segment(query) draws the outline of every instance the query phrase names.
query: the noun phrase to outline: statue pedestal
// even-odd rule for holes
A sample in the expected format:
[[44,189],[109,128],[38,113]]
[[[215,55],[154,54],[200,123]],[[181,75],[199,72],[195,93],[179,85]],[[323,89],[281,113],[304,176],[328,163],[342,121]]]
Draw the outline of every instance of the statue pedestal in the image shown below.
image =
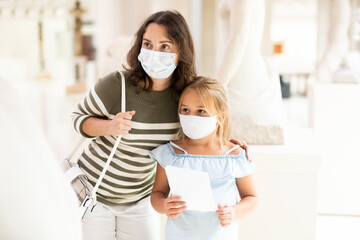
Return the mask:
[[51,74],[45,72],[41,72],[37,74],[35,78],[36,80],[41,81],[50,81],[52,79]]
[[320,175],[319,183],[319,212],[327,214],[346,215],[360,215],[360,191],[357,190],[360,179],[359,171],[360,167],[360,154],[359,150],[360,142],[360,84],[320,83],[310,83],[308,88],[309,92],[310,123],[319,137],[319,141],[322,145],[324,162]]
[[87,88],[86,84],[84,83],[74,83],[76,84],[66,86],[66,93],[69,94],[73,94],[82,93],[86,92]]
[[75,83],[66,87],[66,91],[68,94],[85,92],[87,90],[86,83],[86,73],[87,57],[85,56],[77,56],[73,58],[73,71]]
[[288,240],[316,240],[317,200],[318,178],[322,157],[317,146],[316,138],[313,132],[309,129],[301,129],[293,130],[289,129],[288,136],[288,141],[283,145],[271,145],[273,146],[258,145],[250,146],[255,163],[257,168],[254,176],[259,198],[259,204],[255,211],[248,217],[239,221],[239,239],[244,239],[261,240],[265,239]]

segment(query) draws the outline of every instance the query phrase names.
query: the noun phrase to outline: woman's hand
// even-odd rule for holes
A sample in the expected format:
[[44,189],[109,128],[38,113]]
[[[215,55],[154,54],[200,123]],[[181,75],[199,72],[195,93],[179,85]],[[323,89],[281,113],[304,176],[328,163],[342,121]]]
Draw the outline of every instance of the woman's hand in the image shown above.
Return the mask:
[[232,139],[229,141],[237,145],[238,145],[243,149],[246,151],[246,155],[249,162],[253,162],[253,160],[249,151],[249,148],[246,142],[245,141],[241,141],[236,139]]
[[218,204],[218,209],[216,212],[218,215],[219,220],[222,227],[226,227],[230,226],[233,221],[235,217],[235,211],[233,207],[226,204]]
[[180,215],[182,211],[186,209],[186,203],[183,201],[181,201],[181,197],[179,196],[171,196],[167,198],[166,198],[164,202],[164,207],[166,216],[170,218],[174,218]]
[[128,134],[131,129],[132,122],[131,121],[132,117],[135,113],[135,111],[129,111],[124,113],[120,112],[117,114],[115,116],[111,121],[110,119],[109,130],[109,135],[117,136],[121,135],[125,135]]

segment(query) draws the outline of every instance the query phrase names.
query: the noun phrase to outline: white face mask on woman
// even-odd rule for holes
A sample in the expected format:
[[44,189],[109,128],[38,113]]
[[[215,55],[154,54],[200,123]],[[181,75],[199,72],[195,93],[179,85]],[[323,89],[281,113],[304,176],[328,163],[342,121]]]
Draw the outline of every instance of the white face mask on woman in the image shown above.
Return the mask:
[[163,79],[167,78],[172,74],[176,67],[175,62],[176,57],[176,53],[160,52],[150,50],[142,48],[141,49],[139,56],[138,54],[138,59],[141,63],[142,66],[144,70],[151,78],[158,79]]
[[185,115],[179,114],[180,122],[183,131],[186,136],[192,139],[199,139],[207,136],[211,134],[216,128],[216,122],[217,124],[216,116],[218,115],[208,117],[204,117],[191,115]]

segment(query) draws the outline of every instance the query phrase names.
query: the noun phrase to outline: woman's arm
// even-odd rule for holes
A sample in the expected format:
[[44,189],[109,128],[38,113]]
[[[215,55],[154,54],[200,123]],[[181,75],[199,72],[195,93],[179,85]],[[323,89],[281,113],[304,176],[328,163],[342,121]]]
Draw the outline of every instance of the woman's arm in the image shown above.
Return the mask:
[[249,148],[246,142],[245,141],[241,141],[236,139],[232,139],[229,141],[237,145],[238,145],[243,149],[246,151],[246,155],[248,160],[250,161],[248,162],[253,162],[253,160],[250,153]]
[[[95,85],[79,103],[74,108],[71,116],[75,130],[85,137],[90,137],[110,135],[116,136],[121,135],[126,135],[131,128],[131,121],[132,117],[135,113],[135,111],[130,111],[123,113],[120,112],[121,96],[121,77],[119,72],[113,72],[98,81]],[[109,118],[110,112],[118,112],[111,121]]]
[[171,218],[177,217],[182,211],[186,209],[185,202],[181,200],[181,196],[172,196],[168,197],[169,192],[170,190],[165,170],[160,164],[157,164],[157,168],[155,180],[152,191],[151,196],[151,203],[154,209],[159,213],[165,214]]
[[115,115],[114,119],[110,120],[103,119],[94,117],[87,118],[83,123],[81,128],[82,132],[89,136],[97,136],[114,135],[112,136],[126,135],[131,129],[131,121],[132,117],[135,113],[135,111],[129,111],[121,114],[121,112]]
[[219,219],[222,226],[225,227],[229,226],[233,221],[247,216],[254,210],[257,205],[258,201],[258,197],[255,188],[253,177],[254,176],[250,175],[245,177],[240,178],[236,178],[236,182],[237,186],[241,199],[241,200],[238,204],[231,206],[224,204],[219,204],[218,209],[216,212],[219,216]]

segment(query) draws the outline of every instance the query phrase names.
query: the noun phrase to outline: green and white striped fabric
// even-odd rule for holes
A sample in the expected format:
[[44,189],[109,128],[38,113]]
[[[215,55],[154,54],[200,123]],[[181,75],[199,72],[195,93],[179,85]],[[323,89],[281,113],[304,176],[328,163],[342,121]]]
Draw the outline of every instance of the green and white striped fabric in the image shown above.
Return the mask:
[[[171,88],[161,91],[139,92],[139,87],[131,84],[129,80],[129,74],[125,72],[126,82],[126,111],[136,110],[136,114],[132,117],[132,128],[128,135],[123,135],[113,159],[103,180],[97,192],[97,200],[108,205],[122,205],[134,203],[145,197],[150,195],[155,175],[156,163],[149,156],[149,152],[158,146],[167,142],[175,139],[180,127],[177,116],[177,104]],[[105,119],[111,119],[120,111],[121,101],[121,80],[119,72],[115,72],[99,80],[97,84],[91,89],[87,95],[75,108],[72,115],[72,118],[75,129],[85,137],[89,137],[81,129],[82,123],[89,117],[97,117]],[[85,149],[79,160],[79,165],[88,177],[91,184],[95,184],[116,141],[116,137],[112,136],[100,136],[93,139],[88,148]]]

